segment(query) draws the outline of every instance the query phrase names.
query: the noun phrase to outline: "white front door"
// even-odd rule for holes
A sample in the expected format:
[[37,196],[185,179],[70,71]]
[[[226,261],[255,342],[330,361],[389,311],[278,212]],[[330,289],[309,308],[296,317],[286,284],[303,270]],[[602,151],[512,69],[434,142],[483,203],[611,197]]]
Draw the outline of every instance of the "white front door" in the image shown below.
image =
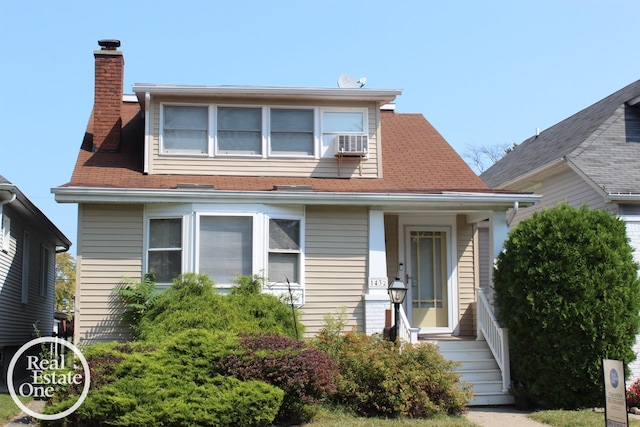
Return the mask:
[[407,269],[409,292],[408,308],[411,314],[411,322],[413,327],[417,327],[422,329],[445,328],[449,327],[449,308],[450,298],[448,290],[447,231],[439,228],[417,227],[408,227],[406,235],[408,262]]

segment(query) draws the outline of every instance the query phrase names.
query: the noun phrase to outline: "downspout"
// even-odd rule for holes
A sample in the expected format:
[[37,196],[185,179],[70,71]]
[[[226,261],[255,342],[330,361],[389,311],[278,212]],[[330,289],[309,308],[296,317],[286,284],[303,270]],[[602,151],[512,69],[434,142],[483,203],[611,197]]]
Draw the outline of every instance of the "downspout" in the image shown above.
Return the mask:
[[144,123],[144,155],[143,174],[147,175],[149,171],[149,165],[150,135],[150,126],[151,128],[150,119],[150,108],[151,96],[149,92],[145,92]]
[[519,202],[515,200],[511,216],[507,220],[507,225],[509,228],[511,224],[516,215],[517,215],[519,207]]

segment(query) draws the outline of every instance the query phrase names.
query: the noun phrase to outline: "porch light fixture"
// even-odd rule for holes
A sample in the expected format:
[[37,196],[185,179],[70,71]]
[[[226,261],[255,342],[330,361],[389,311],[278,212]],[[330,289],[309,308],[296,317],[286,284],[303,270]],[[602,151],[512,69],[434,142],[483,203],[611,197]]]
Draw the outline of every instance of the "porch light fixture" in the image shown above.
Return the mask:
[[404,283],[397,278],[389,285],[388,289],[388,293],[390,297],[391,303],[394,304],[394,324],[393,328],[389,332],[389,341],[395,342],[398,336],[400,311],[400,306],[404,301],[406,295],[407,289]]

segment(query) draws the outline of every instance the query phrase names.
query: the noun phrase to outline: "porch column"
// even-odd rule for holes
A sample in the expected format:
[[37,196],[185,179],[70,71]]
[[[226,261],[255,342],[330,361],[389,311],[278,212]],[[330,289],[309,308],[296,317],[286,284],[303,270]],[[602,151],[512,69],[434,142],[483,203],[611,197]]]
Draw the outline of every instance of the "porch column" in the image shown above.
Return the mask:
[[384,213],[381,209],[371,208],[369,211],[369,225],[368,280],[367,289],[363,295],[365,306],[365,333],[369,335],[383,332],[385,325],[385,316],[386,310],[390,308],[389,297],[387,291],[389,281],[387,275],[386,252],[384,218]]

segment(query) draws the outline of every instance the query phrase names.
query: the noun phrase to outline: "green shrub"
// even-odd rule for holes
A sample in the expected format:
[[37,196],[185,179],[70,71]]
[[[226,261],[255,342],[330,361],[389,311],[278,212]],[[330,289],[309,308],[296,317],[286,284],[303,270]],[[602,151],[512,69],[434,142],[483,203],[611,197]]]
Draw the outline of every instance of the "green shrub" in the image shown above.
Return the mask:
[[[104,345],[88,351],[88,358],[104,380],[92,387],[85,401],[67,420],[73,425],[102,426],[110,425],[131,426],[211,426],[267,426],[274,420],[282,403],[284,392],[278,388],[260,381],[246,381],[213,373],[212,368],[223,356],[242,351],[240,341],[235,334],[198,330],[185,330],[155,343],[155,347],[148,347],[138,343],[133,346],[117,344]],[[77,390],[64,400],[52,402],[47,408],[47,413],[55,413],[70,407],[77,398]]]
[[[223,295],[217,292],[212,281],[205,275],[189,273],[182,275],[175,279],[173,285],[163,292],[154,300],[154,304],[145,311],[141,318],[138,330],[140,339],[155,340],[184,330],[202,328],[208,330],[230,331],[239,333],[253,331],[270,332],[296,338],[296,326],[291,308],[273,295],[261,293],[262,286],[261,279],[256,276],[243,276],[238,278],[239,286],[233,289],[230,295]],[[296,309],[295,314],[297,323],[299,315]]]
[[510,234],[503,253],[498,257],[494,280],[499,319],[509,330],[511,360],[515,377],[530,394],[531,398],[550,407],[575,408],[603,405],[604,388],[601,364],[604,358],[622,360],[627,363],[635,359],[633,348],[640,323],[640,284],[623,222],[606,212],[586,208],[574,209],[565,203],[552,209],[547,209],[522,222]]
[[340,335],[323,329],[315,342],[316,346],[333,357],[338,366],[337,389],[334,402],[364,416],[372,416],[426,418],[440,414],[457,415],[462,413],[472,394],[469,386],[460,382],[460,377],[454,371],[458,364],[445,360],[433,344],[407,345],[401,348],[394,343],[355,332]]
[[319,403],[336,391],[335,376],[336,372],[334,363],[325,353],[303,342],[271,334],[254,335],[242,335],[241,342],[243,353],[229,352],[213,370],[221,374],[233,376],[243,380],[260,380],[278,387],[284,391],[284,399],[277,419],[283,421],[307,421],[314,413],[311,405]]

